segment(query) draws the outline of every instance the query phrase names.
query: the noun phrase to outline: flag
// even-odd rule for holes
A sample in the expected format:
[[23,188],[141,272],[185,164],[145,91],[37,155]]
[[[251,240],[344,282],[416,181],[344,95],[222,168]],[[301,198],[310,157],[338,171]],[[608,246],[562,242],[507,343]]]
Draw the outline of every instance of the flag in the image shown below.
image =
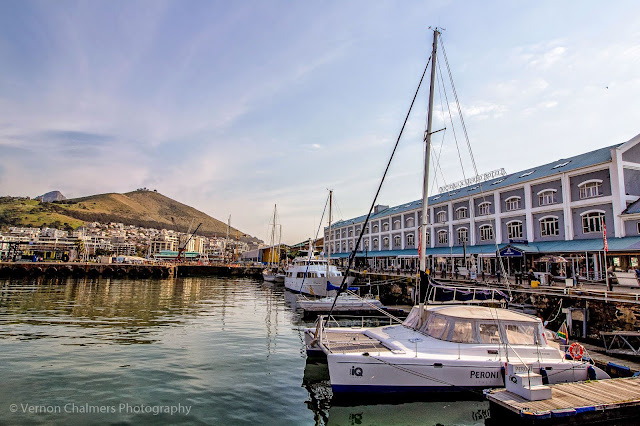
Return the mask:
[[556,338],[561,339],[565,342],[565,346],[567,344],[568,338],[568,332],[566,324],[566,322],[563,322],[556,334]]
[[603,219],[602,224],[603,235],[604,251],[607,252],[608,252],[608,245],[606,231],[606,226]]

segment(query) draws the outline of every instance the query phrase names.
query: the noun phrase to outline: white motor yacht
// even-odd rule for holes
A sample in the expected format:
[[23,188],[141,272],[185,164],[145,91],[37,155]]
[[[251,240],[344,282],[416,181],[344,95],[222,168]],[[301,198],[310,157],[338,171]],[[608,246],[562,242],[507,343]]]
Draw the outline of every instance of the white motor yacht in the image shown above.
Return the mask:
[[606,372],[586,362],[566,359],[563,351],[546,340],[543,326],[539,318],[501,308],[466,305],[418,306],[414,307],[405,321],[401,324],[371,328],[325,327],[325,317],[320,316],[314,328],[305,329],[305,340],[308,354],[326,354],[331,384],[334,393],[424,392],[459,391],[500,387],[505,387],[505,369],[509,364],[514,372],[540,374],[545,384],[610,378]]
[[[334,265],[329,264],[326,258],[314,256],[309,257],[299,257],[295,258],[292,264],[287,268],[284,283],[286,288],[291,291],[316,296],[322,296],[335,295],[336,291],[328,287],[329,284],[335,287],[340,287],[344,277],[342,272]],[[354,281],[354,277],[347,277],[347,283],[350,284]]]

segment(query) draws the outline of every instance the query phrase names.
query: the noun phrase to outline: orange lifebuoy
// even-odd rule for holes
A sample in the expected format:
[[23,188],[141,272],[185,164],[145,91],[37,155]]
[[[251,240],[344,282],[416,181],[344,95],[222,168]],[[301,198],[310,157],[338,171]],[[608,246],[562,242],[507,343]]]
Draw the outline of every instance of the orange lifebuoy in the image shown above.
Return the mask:
[[584,354],[584,347],[578,343],[574,341],[569,347],[568,351],[572,358],[573,359],[578,361],[582,359]]

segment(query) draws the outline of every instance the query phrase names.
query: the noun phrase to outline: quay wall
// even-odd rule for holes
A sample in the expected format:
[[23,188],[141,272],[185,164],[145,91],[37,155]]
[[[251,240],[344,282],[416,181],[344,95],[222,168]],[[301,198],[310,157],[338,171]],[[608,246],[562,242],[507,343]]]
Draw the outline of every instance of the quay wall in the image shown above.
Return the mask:
[[68,262],[52,263],[46,262],[0,262],[0,278],[17,277],[27,277],[44,276],[53,277],[64,276],[82,277],[86,276],[95,277],[99,276],[141,278],[166,278],[176,276],[176,267],[173,265],[123,264]]
[[261,277],[262,267],[241,267],[226,265],[196,265],[182,264],[178,265],[168,264],[157,265],[153,264],[129,264],[68,262],[64,263],[42,262],[0,262],[0,278],[39,276],[66,276],[81,277],[88,276],[95,277],[99,276],[141,278],[166,278],[178,276],[197,276],[252,277],[256,278]]
[[212,276],[235,277],[243,277],[262,278],[263,267],[247,266],[214,265],[213,265],[178,265],[177,270],[178,276]]

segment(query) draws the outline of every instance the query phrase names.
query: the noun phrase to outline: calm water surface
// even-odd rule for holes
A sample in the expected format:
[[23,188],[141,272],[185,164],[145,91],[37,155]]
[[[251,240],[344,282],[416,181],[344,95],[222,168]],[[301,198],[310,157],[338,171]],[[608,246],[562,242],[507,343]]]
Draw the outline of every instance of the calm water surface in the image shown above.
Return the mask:
[[385,424],[481,424],[488,411],[488,403],[471,401],[421,402],[387,405],[332,406],[326,364],[306,364],[302,328],[306,325],[292,307],[291,296],[283,288],[248,279],[226,279],[209,277],[160,280],[95,279],[56,279],[0,280],[0,424],[136,424],[140,423],[177,424],[333,424],[338,425]]

